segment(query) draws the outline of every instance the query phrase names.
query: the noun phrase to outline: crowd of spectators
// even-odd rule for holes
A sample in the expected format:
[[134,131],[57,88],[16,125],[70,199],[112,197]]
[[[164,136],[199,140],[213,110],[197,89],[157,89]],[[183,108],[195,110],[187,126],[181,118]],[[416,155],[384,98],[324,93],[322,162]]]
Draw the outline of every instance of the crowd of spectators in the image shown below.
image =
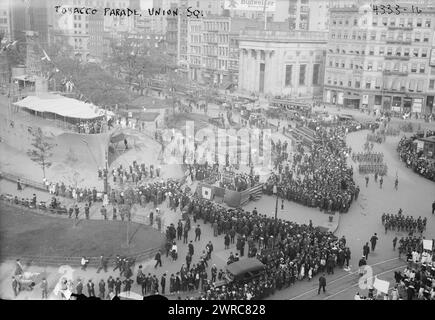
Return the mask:
[[412,168],[414,172],[418,173],[428,179],[435,181],[435,161],[425,158],[422,151],[417,151],[414,142],[415,139],[403,137],[399,142],[397,149],[400,159],[405,163],[408,168]]
[[76,131],[81,134],[96,134],[103,133],[105,129],[105,125],[106,121],[102,119],[98,119],[96,120],[82,121],[76,124]]
[[[130,182],[134,184],[137,184],[142,182],[149,178],[151,179],[160,177],[161,170],[161,166],[155,166],[152,164],[148,166],[144,163],[139,164],[137,161],[133,161],[133,163],[127,167],[125,167],[121,164],[116,168],[112,168],[112,174],[113,182],[121,185],[125,183]],[[99,178],[104,178],[105,170],[100,168],[98,174]]]
[[275,185],[279,197],[300,203],[306,206],[314,207],[318,207],[324,210],[331,211],[347,212],[353,200],[358,196],[359,188],[355,186],[352,168],[347,167],[346,160],[349,155],[350,151],[345,142],[345,126],[338,126],[331,128],[318,128],[317,135],[319,140],[314,143],[308,153],[301,147],[298,147],[297,152],[293,153],[293,158],[290,165],[288,159],[278,165],[278,170],[270,177],[265,185],[264,190],[265,194],[273,194]]

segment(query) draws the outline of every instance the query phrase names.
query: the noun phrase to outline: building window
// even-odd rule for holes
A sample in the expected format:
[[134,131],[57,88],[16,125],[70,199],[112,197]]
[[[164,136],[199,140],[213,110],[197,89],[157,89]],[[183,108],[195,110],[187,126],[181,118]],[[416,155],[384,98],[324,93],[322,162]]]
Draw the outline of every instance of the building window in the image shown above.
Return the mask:
[[400,18],[399,23],[399,27],[404,27],[405,23],[405,19],[404,18]]
[[390,71],[390,62],[386,62],[385,65],[385,71]]
[[394,27],[396,23],[394,22],[396,22],[394,18],[393,17],[390,21],[390,26]]
[[333,66],[333,62],[331,58],[329,61],[329,66],[332,67]]
[[422,25],[422,19],[420,18],[417,19],[417,24],[416,25],[417,27],[421,27]]
[[427,19],[425,22],[425,27],[430,28],[431,26],[431,19]]
[[424,34],[423,38],[423,42],[429,42],[429,39],[430,35],[428,34]]
[[353,23],[355,27],[356,25],[357,27],[358,22],[357,18],[356,20],[355,18]]
[[383,26],[387,26],[388,22],[388,18],[387,17],[383,17],[382,22]]
[[371,87],[371,81],[370,80],[366,80],[366,84],[365,87],[366,89],[370,89]]
[[385,41],[386,39],[386,32],[382,32],[381,35],[381,41]]
[[350,79],[348,82],[348,87],[352,87],[352,82]]
[[414,57],[418,57],[419,51],[419,49],[415,48],[413,50],[413,55]]
[[414,41],[416,42],[420,42],[421,37],[420,33],[415,33],[415,36]]
[[388,48],[387,49],[387,56],[391,56],[392,54],[392,48],[390,47]]
[[355,88],[360,88],[360,81],[355,81]]
[[384,47],[380,47],[379,50],[379,55],[384,55],[385,51],[385,48]]
[[304,64],[302,65],[300,65],[299,81],[299,85],[305,85],[305,81],[306,75],[305,76],[306,70],[306,65]]
[[407,56],[408,57],[410,53],[410,49],[409,48],[405,48],[404,51],[404,56]]
[[356,33],[354,32],[352,32],[352,39],[355,40],[356,38]]
[[427,57],[427,51],[428,53],[427,48],[423,48],[421,53],[421,57],[423,58]]
[[420,70],[419,68],[420,73],[425,73],[425,64],[423,63],[420,64]]
[[[313,83],[311,84],[315,85],[319,85],[319,78],[320,64],[314,64],[313,67]],[[344,66],[344,63],[343,64]]]
[[370,36],[371,40],[376,40],[376,31],[372,31]]
[[416,73],[417,71],[417,64],[415,63],[414,62],[411,66],[411,71],[412,73]]
[[380,89],[382,80],[381,78],[376,78],[375,87],[375,89]]
[[373,69],[373,65],[372,62],[368,62],[367,69],[368,70],[372,70]]
[[377,17],[373,17],[372,24],[372,26],[377,26],[378,25],[378,21]]
[[291,86],[292,70],[292,65],[286,65],[285,74],[285,85],[286,87]]
[[429,89],[433,90],[434,88],[435,90],[435,79],[431,79],[429,82]]

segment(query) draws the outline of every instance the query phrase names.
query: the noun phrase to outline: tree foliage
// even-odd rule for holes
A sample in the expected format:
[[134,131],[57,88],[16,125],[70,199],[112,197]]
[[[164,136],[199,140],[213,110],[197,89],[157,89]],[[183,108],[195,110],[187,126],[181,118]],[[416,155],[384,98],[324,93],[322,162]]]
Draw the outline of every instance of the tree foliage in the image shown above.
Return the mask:
[[33,148],[28,150],[27,153],[31,160],[40,165],[43,171],[43,176],[45,179],[45,169],[50,167],[53,164],[50,160],[53,154],[51,151],[55,146],[55,144],[50,143],[46,136],[45,136],[39,127],[36,131],[34,130],[31,132],[32,136],[32,142],[31,144]]
[[123,104],[129,102],[129,96],[126,92],[123,82],[114,77],[95,63],[85,63],[77,58],[74,58],[62,55],[50,57],[53,61],[51,65],[52,71],[51,77],[58,83],[62,84],[70,80],[74,85],[74,90],[77,94],[77,96],[81,96],[98,106],[113,106],[117,104]]
[[127,38],[127,37],[118,42],[112,42],[111,47],[111,57],[109,61],[112,70],[117,73],[118,77],[122,77],[130,86],[134,83],[142,87],[145,79],[155,77],[159,75],[166,74],[168,70],[173,69],[176,67],[172,58],[166,52],[162,43],[155,39],[145,39]]

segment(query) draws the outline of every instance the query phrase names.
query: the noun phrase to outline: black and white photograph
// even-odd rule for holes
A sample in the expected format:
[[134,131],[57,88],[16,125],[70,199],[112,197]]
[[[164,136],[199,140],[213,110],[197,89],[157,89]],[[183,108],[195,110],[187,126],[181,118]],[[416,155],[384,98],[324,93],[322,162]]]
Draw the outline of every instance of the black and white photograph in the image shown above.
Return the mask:
[[157,312],[167,316],[206,317],[232,315],[266,318],[278,310],[267,304],[279,300],[290,304],[307,300],[369,300],[435,300],[435,0],[0,0],[0,300],[17,300],[164,300],[167,306]]

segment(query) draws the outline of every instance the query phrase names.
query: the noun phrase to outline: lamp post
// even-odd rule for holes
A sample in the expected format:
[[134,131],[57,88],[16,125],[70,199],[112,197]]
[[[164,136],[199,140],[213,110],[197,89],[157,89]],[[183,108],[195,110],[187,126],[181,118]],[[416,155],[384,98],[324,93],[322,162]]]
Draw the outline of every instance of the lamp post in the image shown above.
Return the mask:
[[275,224],[277,221],[278,205],[278,194],[277,185],[274,185],[273,188],[273,194],[277,195],[276,196],[275,214]]

